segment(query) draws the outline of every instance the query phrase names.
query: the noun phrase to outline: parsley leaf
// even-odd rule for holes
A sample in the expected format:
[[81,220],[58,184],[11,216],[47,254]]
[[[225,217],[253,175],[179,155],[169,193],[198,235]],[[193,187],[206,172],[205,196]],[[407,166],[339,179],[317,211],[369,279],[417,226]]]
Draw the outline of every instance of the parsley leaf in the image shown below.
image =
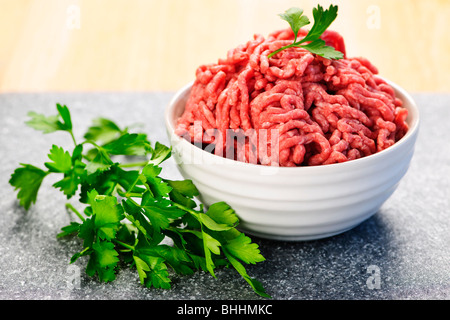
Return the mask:
[[318,4],[317,8],[313,8],[314,23],[312,27],[304,38],[297,41],[298,32],[300,28],[308,24],[309,24],[309,19],[303,15],[303,10],[294,7],[286,10],[284,14],[280,14],[281,18],[289,23],[294,34],[294,41],[292,44],[284,46],[274,51],[268,55],[268,59],[282,51],[294,47],[298,47],[303,48],[313,53],[329,59],[341,59],[345,56],[342,52],[338,51],[332,47],[325,44],[325,42],[319,38],[337,17],[338,6],[330,5],[329,9],[324,10],[322,6]]
[[95,218],[94,225],[97,231],[98,236],[102,239],[109,240],[114,238],[119,227],[120,222],[123,218],[123,211],[122,207],[118,205],[116,197],[110,196],[98,195],[91,201],[92,209]]
[[103,149],[106,153],[114,155],[145,155],[151,152],[151,147],[146,135],[144,134],[135,134],[125,133],[118,138],[102,146]]
[[206,260],[206,267],[213,277],[215,277],[214,271],[215,265],[211,253],[218,255],[220,254],[220,249],[221,243],[216,239],[207,233],[202,231],[201,236],[201,237],[203,241],[205,258]]
[[148,164],[143,168],[142,173],[142,178],[144,179],[148,189],[148,193],[143,196],[151,194],[153,198],[154,197],[159,199],[163,198],[168,197],[172,189],[169,184],[159,177],[159,175],[161,172],[162,168],[158,166],[152,164]]
[[298,33],[300,29],[304,26],[309,24],[310,23],[309,19],[305,16],[303,16],[303,10],[296,7],[294,7],[289,9],[284,13],[278,15],[284,20],[288,22],[291,27],[291,28],[294,33],[294,42],[296,42]]
[[79,232],[81,224],[77,222],[71,222],[70,225],[63,227],[62,228],[62,232],[57,235],[58,238],[66,237],[67,236],[72,235]]
[[227,203],[223,202],[218,202],[211,205],[206,213],[210,217],[217,223],[227,225],[229,228],[226,230],[236,227],[239,221],[239,220],[235,212]]
[[257,243],[252,243],[250,238],[241,232],[238,236],[228,241],[225,245],[226,250],[235,257],[239,259],[248,264],[253,264],[264,261],[265,259],[260,253]]
[[173,181],[170,180],[166,182],[173,189],[169,192],[169,196],[172,201],[179,203],[184,206],[190,209],[196,208],[197,204],[193,198],[199,195],[198,189],[195,186],[191,180]]
[[87,131],[84,135],[84,138],[87,140],[95,141],[103,143],[108,143],[116,139],[123,134],[127,132],[127,130],[122,130],[116,123],[109,119],[103,118],[98,118],[93,120],[93,124],[89,127]]
[[174,269],[177,273],[187,275],[193,274],[194,272],[191,259],[188,253],[182,249],[176,247],[163,244],[160,244],[156,246],[152,246],[146,245],[142,247],[138,248],[139,253],[143,253],[151,256],[160,257],[165,260],[167,264]]
[[144,284],[147,277],[147,272],[150,272],[151,270],[147,263],[144,261],[138,256],[133,256],[134,261],[137,269],[141,284]]
[[148,218],[155,231],[156,232],[160,232],[161,229],[167,229],[172,221],[179,218],[185,214],[185,211],[181,210],[176,207],[172,206],[166,206],[157,201],[152,202],[147,202],[143,207],[142,205],[144,215]]
[[72,124],[70,112],[67,106],[63,105],[62,105],[58,103],[56,106],[59,114],[61,117],[63,121],[64,122],[58,122],[58,124],[60,128],[60,130],[71,131],[72,129]]
[[158,165],[165,161],[166,160],[171,156],[171,148],[168,147],[158,142],[156,142],[155,147],[150,160],[149,163],[154,165]]
[[75,144],[76,144],[75,138],[72,131],[72,123],[71,119],[70,112],[67,106],[63,106],[59,103],[56,105],[58,113],[57,115],[47,116],[33,112],[29,112],[28,115],[32,118],[25,123],[32,128],[41,131],[45,134],[51,133],[57,131],[67,131],[71,136]]
[[343,56],[342,52],[335,50],[333,47],[325,45],[325,41],[321,39],[317,39],[308,44],[301,46],[311,52],[320,56],[325,57],[329,59],[341,59]]
[[22,167],[17,168],[12,175],[9,182],[15,189],[15,190],[19,189],[17,197],[20,201],[19,204],[27,210],[30,208],[31,204],[36,202],[37,194],[43,180],[47,176],[48,172],[34,166],[27,164],[21,164]]
[[324,11],[322,6],[318,5],[318,7],[313,9],[314,24],[308,33],[302,41],[306,42],[307,41],[313,41],[319,38],[335,19],[337,16],[338,7],[336,6],[330,5],[329,9]]
[[50,172],[55,172],[66,173],[71,170],[72,166],[72,158],[69,152],[64,150],[62,147],[59,147],[55,145],[53,145],[49,155],[48,154],[49,159],[53,161],[54,162],[47,162],[43,164],[48,168]]
[[98,152],[94,159],[91,160],[86,166],[86,170],[88,174],[93,174],[97,172],[101,172],[106,170],[110,168],[113,164],[113,162],[110,157],[108,153],[102,148],[98,148]]
[[263,297],[270,298],[272,298],[265,291],[262,284],[257,280],[249,276],[244,266],[236,259],[226,251],[225,250],[225,254],[227,258],[235,269],[247,282],[253,289],[256,293]]
[[69,171],[64,174],[64,178],[57,182],[52,185],[56,188],[59,188],[67,197],[68,199],[75,195],[82,180],[85,172],[85,164],[79,160],[75,160],[72,167]]
[[[137,267],[142,284],[146,284],[147,287],[151,287],[169,289],[171,280],[170,280],[166,265],[163,258],[147,255],[142,254],[138,256],[133,256],[135,262]],[[146,282],[144,278],[148,278]]]
[[45,116],[32,111],[27,114],[29,115],[28,116],[32,118],[30,120],[26,122],[27,125],[36,130],[42,131],[44,134],[51,133],[56,131],[61,130],[61,126],[59,124],[59,118],[57,115],[53,116]]
[[115,280],[116,276],[115,273],[115,269],[119,261],[119,253],[115,250],[115,246],[112,242],[106,241],[99,241],[93,244],[92,249],[86,271],[88,275],[93,276],[97,274],[100,280],[106,282]]

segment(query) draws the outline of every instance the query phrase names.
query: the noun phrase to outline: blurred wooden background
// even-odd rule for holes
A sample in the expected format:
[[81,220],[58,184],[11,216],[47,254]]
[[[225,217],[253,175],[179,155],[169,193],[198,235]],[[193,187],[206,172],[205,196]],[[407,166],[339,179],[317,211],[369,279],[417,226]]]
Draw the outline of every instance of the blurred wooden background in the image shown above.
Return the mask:
[[153,90],[166,91],[176,90],[193,79],[196,68],[202,64],[216,62],[218,58],[225,57],[228,50],[252,38],[256,32],[265,36],[275,30],[288,27],[277,15],[292,6],[302,7],[312,21],[312,8],[319,3],[326,7],[331,3],[339,5],[338,17],[331,27],[345,36],[348,56],[365,56],[378,67],[381,74],[411,91],[450,92],[450,0],[336,0],[332,1],[288,0],[33,0],[0,0],[0,92],[91,91],[149,91]]

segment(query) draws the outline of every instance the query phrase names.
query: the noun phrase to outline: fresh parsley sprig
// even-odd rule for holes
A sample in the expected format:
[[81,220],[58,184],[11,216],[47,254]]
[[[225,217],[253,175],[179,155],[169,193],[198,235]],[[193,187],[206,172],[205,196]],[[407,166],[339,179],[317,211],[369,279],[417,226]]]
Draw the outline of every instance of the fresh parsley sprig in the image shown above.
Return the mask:
[[336,50],[332,47],[326,45],[324,40],[320,39],[320,37],[331,24],[337,16],[338,6],[330,5],[329,9],[325,10],[319,5],[313,9],[314,24],[305,37],[297,41],[297,38],[299,30],[310,23],[309,19],[303,15],[303,10],[296,7],[291,8],[285,11],[285,13],[278,15],[284,20],[288,22],[294,34],[294,43],[282,47],[268,55],[269,59],[278,53],[289,48],[296,47],[300,47],[320,56],[330,59],[342,59],[344,56],[342,52]]
[[[250,277],[243,264],[255,264],[265,260],[256,243],[235,228],[240,222],[234,210],[224,202],[213,203],[206,211],[196,197],[200,194],[191,180],[171,180],[161,177],[162,163],[171,157],[171,149],[157,141],[153,146],[144,133],[130,133],[128,128],[122,129],[111,120],[103,118],[97,119],[84,135],[84,141],[78,144],[73,133],[69,109],[57,103],[57,115],[47,116],[31,112],[29,126],[44,133],[63,131],[70,133],[75,146],[71,152],[53,144],[48,155],[49,161],[44,163],[45,169],[24,163],[12,173],[10,183],[18,192],[19,204],[28,210],[36,202],[38,191],[45,177],[51,174],[57,174],[63,177],[52,186],[61,190],[68,200],[79,193],[79,204],[85,209],[79,210],[69,202],[65,207],[79,218],[63,228],[57,237],[76,236],[82,240],[82,248],[71,257],[70,264],[83,257],[88,256],[86,274],[105,282],[113,281],[122,265],[128,265],[136,269],[141,284],[150,287],[169,289],[171,285],[170,270],[183,275],[189,275],[201,269],[215,277],[215,268],[226,266],[233,267],[259,295],[270,298],[259,281]],[[116,161],[114,156],[141,157],[141,162],[133,163]]]

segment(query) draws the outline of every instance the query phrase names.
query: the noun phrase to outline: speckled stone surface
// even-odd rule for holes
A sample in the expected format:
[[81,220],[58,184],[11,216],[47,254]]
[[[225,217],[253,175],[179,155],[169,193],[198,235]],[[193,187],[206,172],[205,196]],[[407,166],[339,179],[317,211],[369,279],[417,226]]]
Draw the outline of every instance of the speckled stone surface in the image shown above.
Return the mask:
[[[328,299],[371,299],[384,300],[433,299],[448,300],[450,296],[450,143],[447,135],[450,117],[450,94],[414,94],[421,113],[421,127],[415,153],[409,170],[394,194],[375,215],[350,231],[327,239],[305,242],[283,242],[254,238],[267,261],[247,267],[248,273],[262,282],[268,293],[276,300],[296,299],[315,300]],[[171,290],[147,289],[141,286],[136,272],[124,268],[119,274],[116,281],[107,284],[101,283],[85,275],[84,270],[87,260],[79,259],[71,268],[68,263],[71,256],[81,248],[78,239],[56,239],[56,235],[71,219],[64,209],[65,197],[51,186],[54,181],[45,179],[38,196],[38,203],[27,213],[17,205],[16,194],[8,182],[11,174],[20,162],[42,165],[52,144],[71,147],[70,137],[62,132],[44,135],[24,125],[29,110],[47,114],[56,114],[55,103],[67,104],[72,112],[75,134],[82,134],[96,116],[106,116],[125,126],[140,122],[152,140],[168,143],[163,122],[163,111],[173,94],[169,93],[59,93],[37,94],[1,94],[0,102],[0,299],[104,300],[108,299],[161,300],[211,300],[260,299],[237,273],[230,269],[218,270],[216,279],[202,272],[189,276],[173,276]],[[169,178],[180,177],[174,163],[168,161],[162,174]],[[70,286],[68,280],[80,272],[80,286]],[[371,277],[376,277],[376,282],[367,281]],[[376,268],[377,273],[369,273]]]

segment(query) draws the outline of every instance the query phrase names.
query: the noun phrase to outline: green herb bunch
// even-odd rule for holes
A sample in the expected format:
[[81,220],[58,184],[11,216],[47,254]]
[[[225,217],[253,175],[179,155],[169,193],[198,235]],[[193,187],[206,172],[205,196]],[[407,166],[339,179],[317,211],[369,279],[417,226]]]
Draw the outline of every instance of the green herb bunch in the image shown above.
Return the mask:
[[[82,240],[82,248],[71,257],[70,264],[85,256],[89,257],[85,273],[104,282],[113,281],[121,267],[128,266],[136,269],[141,284],[150,287],[169,289],[171,285],[170,269],[181,275],[190,275],[197,271],[209,272],[214,278],[216,267],[233,267],[248,283],[256,293],[264,297],[270,297],[265,291],[261,283],[247,274],[244,264],[254,264],[264,261],[257,244],[252,242],[250,238],[235,228],[240,221],[234,210],[224,202],[214,203],[206,210],[196,197],[200,194],[191,180],[169,180],[161,177],[162,163],[171,156],[171,149],[157,141],[153,146],[145,133],[129,133],[128,128],[122,129],[113,121],[103,118],[96,119],[84,135],[82,143],[77,143],[72,127],[71,115],[68,106],[57,104],[57,115],[48,116],[31,112],[27,125],[46,134],[57,131],[64,131],[70,134],[75,146],[71,152],[53,144],[48,155],[49,161],[44,163],[45,169],[29,164],[21,164],[12,174],[9,182],[18,192],[19,203],[27,210],[36,202],[38,192],[44,179],[49,175],[60,175],[61,179],[52,185],[69,199],[77,195],[83,210],[75,208],[71,203],[66,203],[66,208],[76,214],[78,222],[72,221],[56,237],[77,236]],[[144,160],[138,163],[116,162],[117,155],[122,158],[141,156]]]

